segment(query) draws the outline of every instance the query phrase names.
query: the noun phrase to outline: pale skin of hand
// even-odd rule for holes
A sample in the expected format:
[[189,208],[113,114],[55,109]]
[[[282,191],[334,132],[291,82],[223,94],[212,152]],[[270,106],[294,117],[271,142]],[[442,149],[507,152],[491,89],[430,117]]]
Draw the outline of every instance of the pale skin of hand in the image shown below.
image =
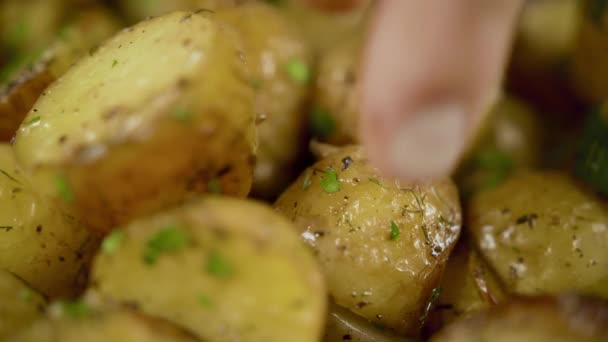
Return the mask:
[[[386,175],[406,180],[426,180],[447,176],[453,171],[480,121],[482,114],[498,96],[504,68],[511,43],[516,20],[524,0],[378,0],[368,34],[362,62],[362,82],[360,92],[361,136],[372,163]],[[333,9],[347,7],[348,0],[307,0],[326,7],[334,3]]]

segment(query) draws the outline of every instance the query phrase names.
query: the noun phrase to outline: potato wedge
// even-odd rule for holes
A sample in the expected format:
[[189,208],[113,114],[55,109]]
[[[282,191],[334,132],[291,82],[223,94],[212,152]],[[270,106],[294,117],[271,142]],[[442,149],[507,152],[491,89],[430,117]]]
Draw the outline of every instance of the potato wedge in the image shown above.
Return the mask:
[[92,7],[79,13],[65,26],[40,56],[29,65],[12,76],[10,82],[0,89],[0,141],[7,141],[12,138],[22,121],[45,88],[60,76],[79,58],[85,55],[102,41],[120,29],[118,21],[106,10],[100,7]]
[[32,322],[43,316],[46,300],[39,294],[28,286],[20,279],[13,274],[0,268],[0,341],[7,341],[9,336],[29,325]]
[[150,315],[165,318],[187,329],[206,341],[318,341],[322,334],[327,296],[321,274],[311,253],[298,238],[292,225],[286,220],[266,206],[253,202],[225,197],[211,197],[190,202],[184,206],[132,222],[125,230],[111,234],[104,243],[113,247],[98,255],[94,263],[91,286],[94,293],[112,300],[134,304]]
[[243,35],[248,51],[248,61],[253,70],[252,80],[256,89],[255,113],[261,118],[258,128],[258,138],[259,142],[252,194],[258,198],[274,199],[295,177],[294,165],[304,148],[306,115],[302,107],[312,80],[312,55],[310,49],[295,25],[288,21],[276,7],[258,2],[218,12],[218,16],[235,25]]
[[[253,107],[253,93],[239,38],[229,25],[215,19],[213,13],[203,12],[178,12],[146,21],[124,30],[106,42],[94,53],[84,58],[48,88],[29,113],[16,136],[14,146],[19,162],[32,176],[39,190],[53,198],[69,212],[83,219],[98,231],[105,232],[136,217],[161,209],[208,190],[211,181],[214,189],[221,188],[225,194],[245,196],[251,187],[254,160],[255,134]],[[150,53],[162,49],[163,55]]]
[[25,281],[34,289],[49,297],[68,296],[78,293],[85,285],[89,262],[98,244],[98,238],[92,235],[85,226],[70,216],[63,213],[45,199],[36,194],[16,166],[10,145],[0,144],[0,269],[6,269]]
[[582,342],[599,342],[608,340],[608,302],[594,298],[589,298],[572,295],[565,295],[558,297],[525,297],[512,300],[489,310],[458,321],[447,327],[432,338],[430,342],[467,342],[471,341],[486,342],[531,342],[544,341],[567,342],[575,341]]
[[73,302],[57,302],[52,304],[46,318],[40,319],[27,328],[11,337],[10,341],[17,342],[103,342],[114,341],[137,342],[195,342],[200,340],[183,330],[163,320],[146,316],[132,309],[121,308],[99,311],[82,302],[75,301]]
[[343,149],[310,167],[281,195],[275,204],[277,210],[295,222],[303,240],[312,248],[321,264],[327,280],[330,294],[336,303],[377,324],[411,336],[416,336],[424,318],[427,306],[438,294],[438,286],[445,263],[459,235],[461,216],[457,190],[451,180],[445,179],[429,185],[419,185],[405,184],[383,178],[368,162],[366,154],[361,147],[356,146]]
[[556,172],[520,172],[495,189],[480,193],[472,198],[467,219],[467,224],[476,245],[483,256],[497,273],[509,292],[530,295],[573,291],[608,298],[608,253],[608,214],[605,204],[582,188],[567,176]]

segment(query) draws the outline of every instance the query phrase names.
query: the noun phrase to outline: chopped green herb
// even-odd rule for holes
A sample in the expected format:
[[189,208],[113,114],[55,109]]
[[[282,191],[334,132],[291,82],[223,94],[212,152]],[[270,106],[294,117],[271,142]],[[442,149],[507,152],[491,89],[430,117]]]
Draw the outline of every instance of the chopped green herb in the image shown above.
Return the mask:
[[285,67],[288,74],[292,80],[300,84],[307,84],[309,81],[311,76],[310,69],[307,64],[303,61],[299,59],[292,59],[287,63]]
[[68,300],[58,302],[61,310],[61,314],[69,317],[78,319],[80,318],[84,318],[88,316],[92,313],[92,309],[85,303],[81,301],[77,300],[72,301]]
[[204,307],[207,308],[211,307],[212,305],[211,299],[206,295],[205,294],[201,294],[198,298],[199,304]]
[[477,153],[475,157],[475,161],[478,166],[484,169],[493,170],[510,170],[513,166],[514,163],[512,158],[507,152],[497,149],[487,149]]
[[75,197],[68,180],[65,176],[60,175],[55,178],[55,184],[56,190],[58,194],[66,203],[69,203],[73,202]]
[[373,178],[372,177],[368,178],[369,181],[379,186],[384,188],[385,187],[377,178]]
[[330,168],[325,171],[325,173],[321,179],[320,184],[323,190],[327,193],[333,193],[338,192],[341,188],[339,178],[337,173],[334,169]]
[[173,117],[178,120],[183,122],[187,122],[191,120],[193,115],[191,111],[185,108],[179,108],[173,113]]
[[120,246],[124,238],[124,231],[121,229],[115,229],[104,239],[101,245],[101,249],[105,254],[110,254],[116,251]]
[[305,190],[309,188],[312,183],[311,174],[311,173],[307,171],[304,176],[303,182],[302,185],[302,189]]
[[577,150],[575,166],[575,174],[585,182],[594,187],[594,189],[604,194],[608,194],[608,119],[602,111],[598,108],[590,114],[585,123],[582,136],[579,140],[579,145]]
[[216,178],[212,178],[208,183],[207,188],[209,193],[216,194],[222,194],[223,192],[223,190],[221,182]]
[[24,302],[31,302],[31,301],[33,298],[33,293],[30,289],[24,288],[26,289],[22,289],[19,293],[19,299]]
[[218,251],[212,251],[209,255],[207,263],[207,272],[212,275],[221,278],[227,278],[232,276],[233,272],[232,267],[228,259],[222,254]]
[[394,241],[398,239],[400,235],[400,229],[398,225],[393,221],[391,221],[390,229],[390,240]]
[[118,63],[118,62],[115,58],[112,63],[112,68],[114,68]]
[[591,3],[589,7],[590,12],[589,13],[592,20],[596,26],[601,27],[602,25],[602,20],[606,11],[608,8],[608,0],[593,0],[595,1],[591,1]]
[[1,169],[0,168],[0,173],[2,174],[14,182],[18,183],[19,185],[20,183],[17,179],[13,177],[7,172]]
[[22,18],[14,28],[9,35],[8,43],[13,49],[18,50],[21,45],[26,41],[30,31],[29,26],[25,19]]
[[32,125],[37,123],[40,122],[41,118],[40,116],[37,116],[33,118],[27,122],[27,125]]
[[146,246],[144,253],[144,262],[149,265],[155,264],[159,256],[164,253],[170,253],[179,251],[189,243],[189,238],[178,226],[170,225],[158,231],[155,235],[151,237]]
[[423,315],[420,318],[420,322],[423,323],[425,322],[427,318],[430,311],[436,302],[442,290],[438,287],[434,288],[431,293],[431,297],[425,308]]
[[334,119],[329,112],[320,107],[316,106],[312,110],[310,120],[310,125],[312,133],[315,137],[325,137],[331,134],[335,131],[336,127],[336,123]]

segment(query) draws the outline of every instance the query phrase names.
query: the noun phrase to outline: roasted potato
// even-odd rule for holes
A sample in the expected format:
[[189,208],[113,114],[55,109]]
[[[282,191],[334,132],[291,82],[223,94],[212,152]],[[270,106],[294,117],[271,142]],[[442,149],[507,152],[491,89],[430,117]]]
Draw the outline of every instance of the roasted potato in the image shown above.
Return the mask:
[[359,71],[359,63],[362,46],[362,40],[360,36],[356,36],[337,44],[323,53],[320,59],[314,93],[314,104],[310,114],[310,123],[312,134],[323,141],[338,145],[351,144],[360,142],[359,133],[358,87]]
[[192,342],[201,341],[189,333],[163,320],[146,316],[131,309],[123,308],[104,311],[97,310],[80,301],[53,302],[47,316],[34,322],[28,327],[10,338],[11,342],[106,342],[110,341],[141,342]]
[[313,249],[324,271],[330,295],[338,305],[345,307],[375,323],[394,330],[401,334],[416,335],[428,305],[438,294],[438,286],[445,263],[459,235],[461,223],[461,215],[457,191],[451,180],[445,179],[429,185],[412,185],[384,178],[369,164],[366,154],[361,147],[354,146],[340,150],[310,167],[281,195],[275,204],[277,210],[295,222],[303,240]]
[[45,295],[52,297],[74,295],[85,285],[88,265],[98,243],[98,238],[92,235],[85,226],[70,216],[63,213],[44,198],[36,194],[16,166],[10,145],[0,145],[0,268],[15,274],[33,288]]
[[191,331],[206,341],[240,340],[245,341],[318,341],[322,334],[327,294],[321,274],[311,253],[297,237],[295,230],[287,220],[261,204],[225,197],[208,197],[162,213],[134,221],[123,230],[112,234],[103,242],[108,248],[96,258],[92,273],[92,291],[103,297],[136,305],[148,314],[167,319]]
[[608,340],[608,303],[596,298],[587,298],[574,295],[565,295],[558,297],[540,297],[520,298],[509,301],[487,311],[481,312],[467,318],[457,321],[432,338],[431,342],[458,342],[462,341],[497,342],[531,342],[544,341],[567,342],[575,341],[584,342],[599,342]]
[[13,274],[0,268],[0,341],[6,341],[9,336],[22,329],[43,315],[44,309],[46,305],[46,299],[28,286],[20,279]]
[[216,10],[234,6],[249,2],[252,2],[256,0],[155,0],[151,1],[133,0],[114,0],[127,19],[133,22],[138,22],[147,18],[163,15],[173,11],[182,10],[197,10],[201,9]]
[[85,55],[102,41],[120,29],[118,21],[106,10],[100,7],[93,7],[78,13],[71,21],[62,28],[61,32],[44,51],[32,64],[19,71],[10,78],[10,82],[0,88],[0,140],[8,141],[14,134],[26,115],[45,88],[60,76],[79,58]]
[[[13,145],[20,165],[30,174],[39,191],[50,196],[67,211],[85,220],[97,231],[105,232],[136,217],[161,209],[208,190],[222,191],[226,194],[244,196],[248,193],[252,179],[255,145],[253,105],[254,96],[240,38],[228,24],[214,19],[213,13],[203,12],[178,12],[146,21],[124,30],[103,44],[97,51],[81,60],[45,91],[28,114],[18,131]],[[162,57],[149,52],[163,50]]]
[[302,107],[307,94],[312,76],[312,58],[310,49],[295,26],[286,19],[276,7],[266,4],[249,4],[218,12],[219,16],[236,26],[243,35],[248,51],[248,62],[253,70],[252,82],[256,88],[255,114],[261,119],[258,128],[258,138],[259,144],[254,175],[253,195],[262,198],[273,198],[292,181],[295,175],[294,164],[303,150],[306,117]]
[[565,291],[574,291],[608,298],[608,253],[608,213],[604,204],[597,198],[584,190],[570,178],[557,172],[537,172],[520,172],[496,188],[478,194],[472,198],[468,214],[467,225],[480,252],[499,276],[509,292],[528,295],[559,293]]

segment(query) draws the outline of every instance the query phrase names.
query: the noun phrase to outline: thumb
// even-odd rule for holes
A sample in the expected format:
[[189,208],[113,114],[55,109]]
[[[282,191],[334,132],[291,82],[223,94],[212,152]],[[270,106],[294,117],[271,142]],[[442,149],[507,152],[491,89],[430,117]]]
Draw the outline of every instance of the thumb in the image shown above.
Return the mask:
[[368,150],[371,161],[387,175],[409,180],[441,177],[449,174],[455,166],[480,120],[480,114],[495,98],[498,93],[516,18],[523,0],[435,0],[421,1],[399,0],[383,0],[378,2],[363,60],[361,96],[361,137]]

